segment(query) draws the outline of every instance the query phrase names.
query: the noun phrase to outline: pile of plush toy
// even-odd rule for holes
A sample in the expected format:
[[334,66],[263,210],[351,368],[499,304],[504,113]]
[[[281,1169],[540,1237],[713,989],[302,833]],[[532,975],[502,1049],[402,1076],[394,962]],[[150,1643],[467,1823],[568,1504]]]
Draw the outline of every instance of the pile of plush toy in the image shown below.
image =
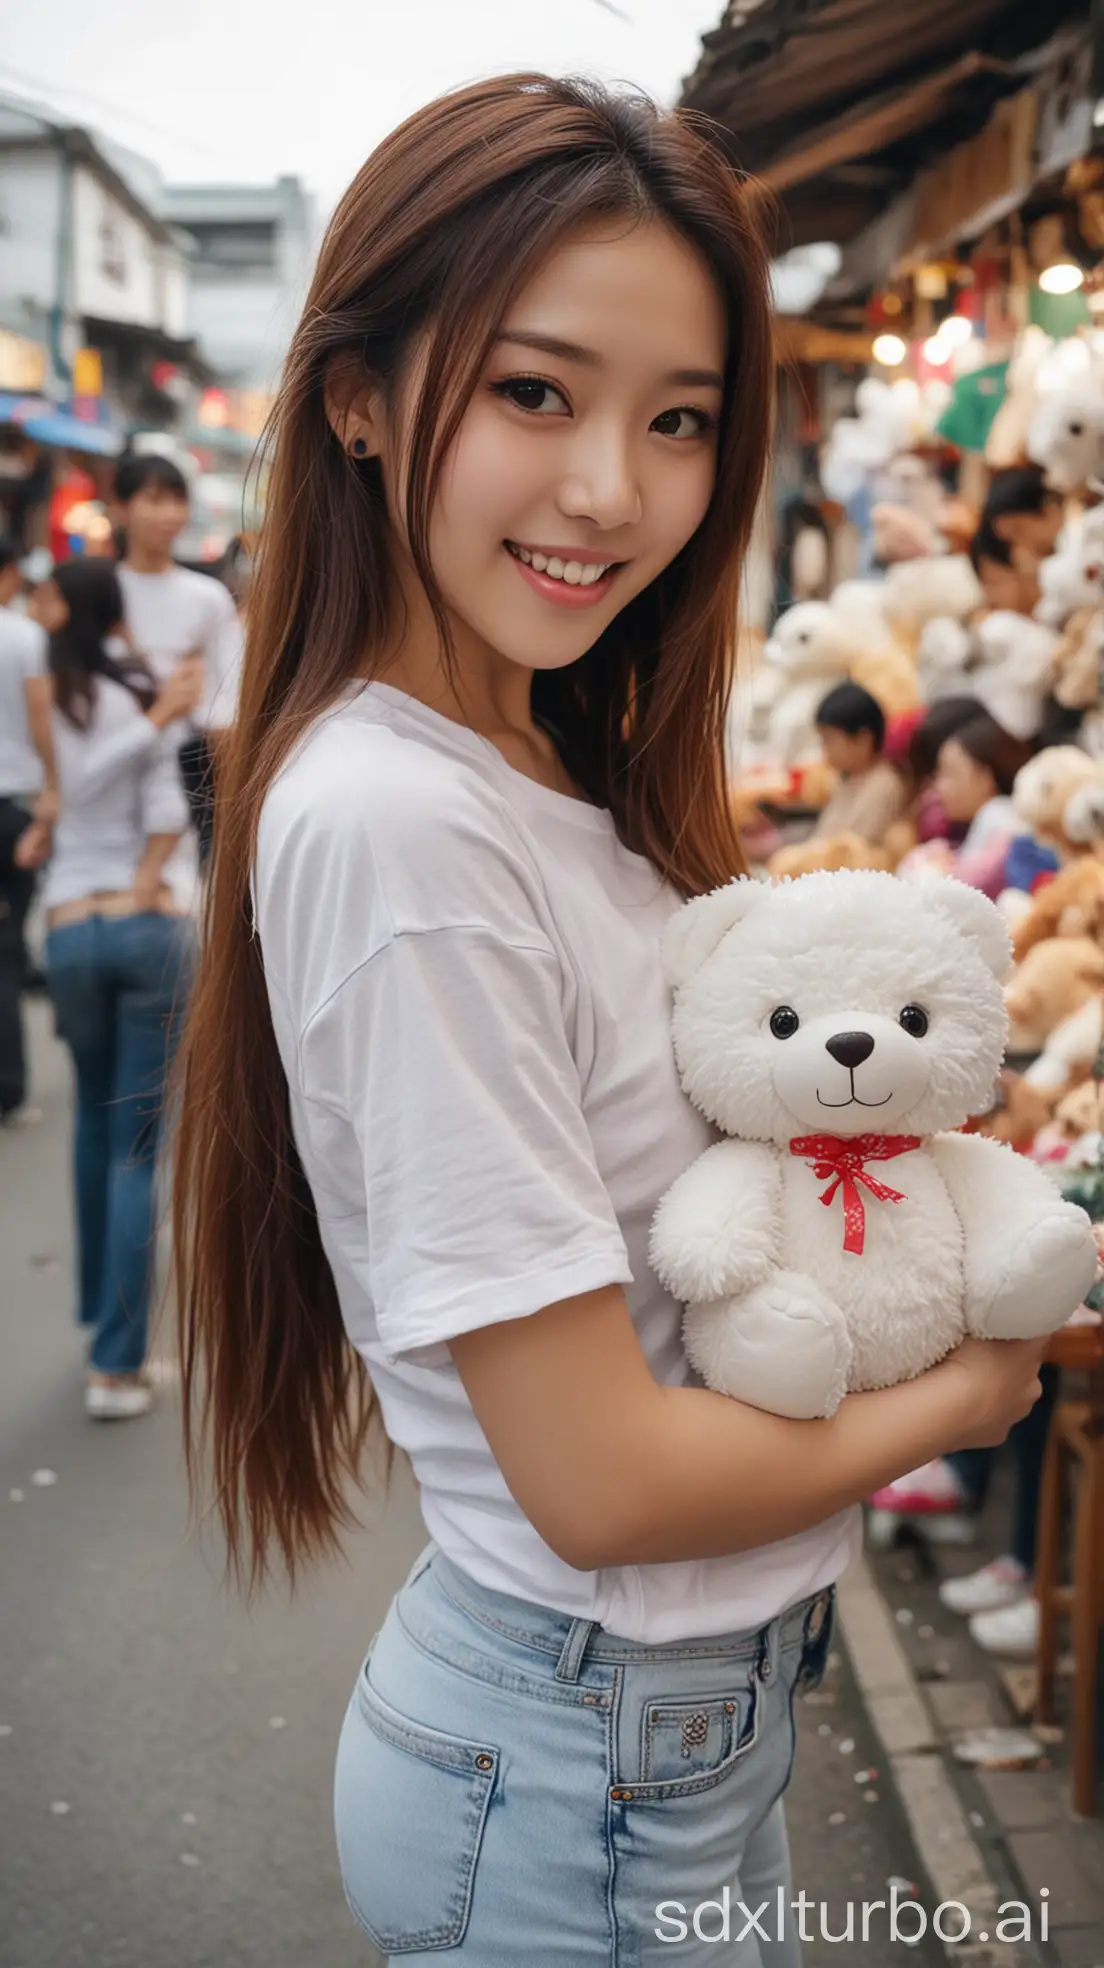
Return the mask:
[[[979,553],[946,551],[935,502],[912,501],[908,527],[895,507],[875,510],[886,568],[880,578],[846,581],[826,600],[799,602],[778,618],[743,698],[736,798],[753,865],[776,877],[839,868],[879,868],[918,883],[950,872],[970,881],[969,859],[952,836],[928,837],[916,820],[926,790],[908,744],[954,704],[992,723],[1024,763],[1002,790],[1002,823],[1010,837],[996,884],[977,881],[999,905],[1013,933],[1017,969],[1006,991],[1012,1030],[1009,1061],[992,1110],[972,1123],[1052,1167],[1096,1164],[1100,1151],[1092,1070],[1104,1036],[1104,381],[1093,376],[1041,400],[1024,430],[1024,450],[1057,498],[1054,548],[1037,568],[1032,609],[999,606],[979,576]],[[844,683],[859,685],[879,706],[888,730],[883,757],[901,771],[901,816],[878,837],[815,824],[818,809],[828,816],[834,783],[819,713],[831,693]],[[904,485],[907,454],[895,463]]]

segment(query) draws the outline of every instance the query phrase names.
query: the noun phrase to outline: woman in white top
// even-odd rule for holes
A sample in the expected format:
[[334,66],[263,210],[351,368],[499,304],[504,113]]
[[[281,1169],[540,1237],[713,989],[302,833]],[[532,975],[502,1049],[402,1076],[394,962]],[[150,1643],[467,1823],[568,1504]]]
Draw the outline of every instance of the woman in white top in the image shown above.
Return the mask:
[[[207,1446],[232,1562],[255,1582],[277,1556],[294,1572],[336,1542],[373,1417],[411,1458],[432,1543],[391,1609],[351,1700],[337,1761],[336,1830],[349,1904],[385,1955],[422,1960],[446,1950],[484,1968],[650,1962],[717,1921],[697,1905],[731,1895],[735,1963],[796,1963],[781,1797],[792,1760],[792,1689],[821,1670],[833,1582],[857,1546],[859,1498],[937,1448],[998,1439],[1035,1398],[1037,1349],[973,1345],[908,1387],[850,1398],[832,1422],[784,1422],[696,1386],[680,1344],[680,1309],[648,1270],[647,1231],[660,1196],[709,1139],[677,1083],[656,944],[673,906],[741,869],[723,784],[724,716],[740,572],[769,442],[772,362],[767,263],[748,193],[688,122],[588,85],[514,75],[461,91],[411,118],[369,160],[333,217],[285,376],[235,739],[231,740],[177,1145],[177,1241],[187,1441],[193,1475]],[[735,1917],[770,1896],[769,1933]]]
[[51,631],[50,650],[60,814],[42,894],[47,920],[46,969],[60,1033],[72,1052],[76,1079],[74,1164],[79,1261],[78,1319],[91,1330],[86,1406],[99,1419],[136,1417],[150,1406],[151,1392],[143,1377],[155,1245],[154,1172],[167,1064],[190,979],[194,937],[192,924],[178,916],[160,874],[189,818],[177,762],[180,720],[199,697],[203,674],[197,662],[184,663],[160,689],[140,660],[109,655],[108,645],[122,633],[122,597],[114,566],[103,559],[60,564],[37,603]]

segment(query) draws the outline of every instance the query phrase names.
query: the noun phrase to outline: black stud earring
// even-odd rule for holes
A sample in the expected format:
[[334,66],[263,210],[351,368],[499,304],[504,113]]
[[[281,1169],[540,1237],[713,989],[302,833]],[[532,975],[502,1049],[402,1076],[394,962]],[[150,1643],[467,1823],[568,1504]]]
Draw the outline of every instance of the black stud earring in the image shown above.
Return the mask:
[[351,448],[351,452],[354,457],[358,459],[362,459],[368,455],[368,447],[366,441],[362,438],[358,437],[353,442]]

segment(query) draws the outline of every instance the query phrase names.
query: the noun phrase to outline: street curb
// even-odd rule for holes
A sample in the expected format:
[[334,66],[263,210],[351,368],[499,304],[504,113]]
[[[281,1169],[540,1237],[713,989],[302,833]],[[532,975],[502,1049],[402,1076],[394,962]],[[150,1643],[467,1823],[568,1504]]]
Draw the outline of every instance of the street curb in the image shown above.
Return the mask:
[[[860,1556],[837,1585],[841,1631],[860,1691],[937,1902],[961,1901],[971,1913],[971,1934],[992,1933],[1001,1897],[943,1761],[942,1747],[932,1717],[865,1556]],[[984,1942],[980,1938],[957,1944],[940,1942],[945,1958],[960,1968],[1033,1968],[1038,1958],[1012,1943]]]

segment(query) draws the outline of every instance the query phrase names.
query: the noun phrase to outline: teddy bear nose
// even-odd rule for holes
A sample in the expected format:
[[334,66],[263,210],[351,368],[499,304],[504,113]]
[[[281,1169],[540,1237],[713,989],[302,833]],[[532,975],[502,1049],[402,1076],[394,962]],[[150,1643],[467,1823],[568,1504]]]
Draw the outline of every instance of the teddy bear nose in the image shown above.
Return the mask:
[[853,1070],[869,1058],[874,1049],[874,1039],[866,1032],[853,1031],[836,1034],[826,1042],[826,1050],[842,1065]]

